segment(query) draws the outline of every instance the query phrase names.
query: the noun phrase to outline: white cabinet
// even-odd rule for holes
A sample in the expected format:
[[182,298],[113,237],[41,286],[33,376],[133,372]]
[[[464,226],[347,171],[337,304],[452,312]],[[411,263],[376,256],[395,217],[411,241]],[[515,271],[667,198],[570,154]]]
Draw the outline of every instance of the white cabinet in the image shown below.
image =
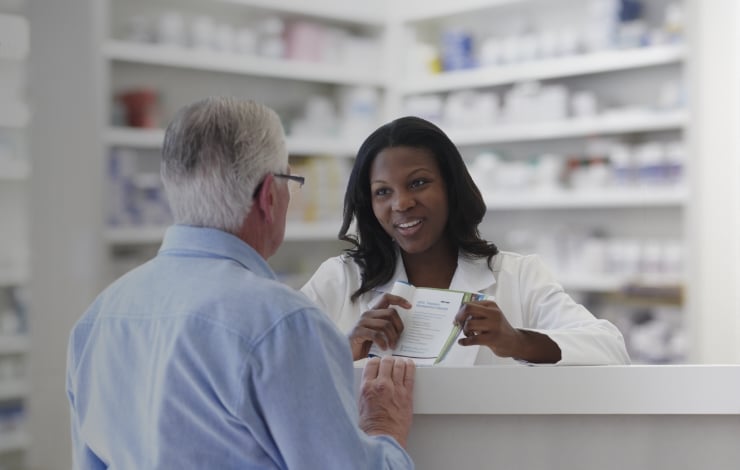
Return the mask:
[[687,353],[682,303],[687,285],[684,272],[686,208],[690,197],[684,128],[691,122],[686,101],[683,1],[645,0],[639,10],[621,9],[619,0],[564,0],[553,2],[530,0],[459,1],[455,2],[405,2],[395,17],[405,41],[405,72],[398,89],[402,113],[422,115],[439,123],[461,150],[490,208],[481,233],[504,250],[541,253],[566,289],[589,306],[595,314],[609,318],[621,327],[636,362],[682,361]]
[[25,96],[26,61],[29,45],[29,26],[19,7],[13,8],[0,4],[0,467],[21,465],[30,440],[26,431],[26,399],[29,391],[27,383],[26,370],[27,354],[29,347],[27,336],[27,305],[25,291],[29,276],[27,186],[30,170],[26,149],[25,132],[30,116]]

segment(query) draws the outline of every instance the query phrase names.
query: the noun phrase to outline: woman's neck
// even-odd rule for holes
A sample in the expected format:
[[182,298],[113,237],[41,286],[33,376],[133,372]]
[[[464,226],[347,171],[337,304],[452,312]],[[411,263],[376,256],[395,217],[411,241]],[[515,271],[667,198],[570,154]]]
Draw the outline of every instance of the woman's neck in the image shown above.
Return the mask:
[[458,253],[457,248],[447,243],[446,245],[424,253],[412,254],[401,252],[402,258],[409,283],[418,287],[438,288],[445,289],[449,288],[451,282],[457,267]]

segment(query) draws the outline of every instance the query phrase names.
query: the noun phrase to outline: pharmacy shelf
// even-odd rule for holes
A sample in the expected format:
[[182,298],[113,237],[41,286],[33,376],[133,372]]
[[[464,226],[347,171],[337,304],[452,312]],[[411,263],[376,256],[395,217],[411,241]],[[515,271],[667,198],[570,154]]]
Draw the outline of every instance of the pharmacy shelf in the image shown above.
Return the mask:
[[406,0],[403,2],[399,2],[397,16],[399,21],[406,23],[410,23],[442,19],[446,17],[471,13],[483,10],[491,9],[507,5],[522,4],[533,1],[531,0],[457,0],[453,2],[446,0]]
[[558,281],[565,289],[570,291],[591,292],[615,292],[620,290],[625,283],[624,277],[601,275],[585,275],[571,274],[569,275],[557,276]]
[[337,239],[337,235],[341,226],[342,222],[338,220],[337,221],[309,222],[302,222],[288,221],[286,228],[285,239],[292,241],[315,241],[332,240]]
[[27,273],[23,269],[18,269],[0,268],[0,287],[9,286],[14,286],[23,284],[27,282],[29,277]]
[[22,129],[26,127],[30,120],[30,111],[28,107],[25,103],[11,102],[3,102],[0,106],[0,128]]
[[[108,243],[112,245],[140,245],[161,243],[167,227],[155,226],[142,226],[140,227],[124,227],[110,228],[105,231],[105,238]],[[286,226],[285,241],[316,241],[336,239],[341,223],[341,221],[316,223],[307,223],[288,221]]]
[[162,129],[130,128],[126,127],[109,127],[105,133],[104,138],[106,143],[110,146],[149,149],[160,149],[163,144],[165,131]]
[[359,85],[382,86],[384,81],[380,76],[374,76],[362,70],[358,70],[342,65],[272,59],[254,56],[190,49],[179,47],[116,41],[110,41],[103,46],[103,55],[112,61],[228,73],[252,76],[260,76],[293,80],[344,85]]
[[0,401],[13,400],[23,398],[28,394],[29,388],[26,382],[21,380],[0,380]]
[[566,273],[568,274],[558,275],[557,279],[566,290],[580,291],[585,292],[617,292],[629,289],[658,289],[675,288],[682,285],[683,283],[679,276],[662,275],[647,276],[643,274],[639,275],[630,275],[588,274]]
[[668,188],[635,188],[592,190],[567,190],[518,193],[514,192],[486,194],[484,196],[488,210],[495,211],[510,210],[569,209],[659,207],[680,207],[688,201],[688,191],[683,187]]
[[0,181],[22,181],[28,179],[31,171],[28,162],[15,159],[11,160],[7,159],[0,159]]
[[30,447],[31,441],[30,437],[25,431],[5,431],[0,433],[0,453],[5,453],[17,451],[26,450]]
[[[351,143],[347,140],[328,137],[324,138],[294,137],[288,136],[287,141],[288,151],[294,155],[328,155],[350,157],[354,156],[359,145]],[[110,146],[149,149],[161,149],[165,131],[161,129],[143,129],[120,127],[111,127],[106,131],[105,138],[106,143]]]
[[661,112],[645,112],[618,114],[607,114],[587,119],[573,119],[555,122],[529,123],[501,125],[468,129],[460,129],[448,128],[447,133],[453,142],[459,146],[526,141],[561,139],[577,137],[657,131],[679,129],[683,128],[688,123],[688,114],[683,111]]
[[666,45],[627,50],[613,50],[581,55],[535,61],[519,64],[484,67],[473,69],[447,72],[435,75],[422,75],[407,78],[402,87],[402,93],[407,95],[496,86],[528,80],[539,80],[600,73],[670,64],[683,60],[686,51],[679,45]]
[[0,335],[0,355],[22,354],[28,351],[30,346],[29,339],[25,336],[18,335],[4,336]]
[[166,226],[138,226],[134,227],[118,227],[105,229],[105,239],[109,244],[116,245],[140,245],[160,243],[167,228]]
[[385,1],[378,1],[368,2],[361,0],[313,0],[309,2],[297,2],[293,0],[219,0],[220,2],[258,8],[274,12],[305,16],[323,20],[331,20],[361,25],[381,27],[385,25]]

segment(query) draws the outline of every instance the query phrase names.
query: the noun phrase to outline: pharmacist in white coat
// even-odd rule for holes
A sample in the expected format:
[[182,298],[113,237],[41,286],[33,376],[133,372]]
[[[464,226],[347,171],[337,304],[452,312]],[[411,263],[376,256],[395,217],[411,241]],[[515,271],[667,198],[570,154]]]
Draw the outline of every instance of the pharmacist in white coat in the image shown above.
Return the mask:
[[[394,282],[400,280],[419,287],[442,288],[487,294],[487,300],[471,302],[460,309],[455,321],[462,327],[462,336],[442,362],[446,364],[488,364],[521,361],[532,363],[568,365],[601,365],[630,363],[622,335],[612,323],[596,318],[567,294],[535,254],[527,256],[499,251],[495,245],[480,238],[477,228],[486,212],[485,204],[456,147],[438,127],[420,118],[405,117],[382,126],[367,138],[359,150],[348,184],[344,205],[344,218],[339,237],[354,245],[343,254],[325,261],[301,290],[319,305],[348,336],[355,361],[365,358],[374,343],[384,349],[395,347],[404,325],[394,307],[410,308],[406,299],[390,294]],[[358,235],[347,234],[353,221]]]

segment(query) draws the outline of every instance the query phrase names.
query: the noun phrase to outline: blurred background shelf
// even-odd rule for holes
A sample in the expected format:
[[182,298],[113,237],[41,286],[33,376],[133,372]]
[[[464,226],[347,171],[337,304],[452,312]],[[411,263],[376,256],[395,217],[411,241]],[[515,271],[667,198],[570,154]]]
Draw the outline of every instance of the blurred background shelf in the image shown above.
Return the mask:
[[485,10],[491,10],[502,7],[514,5],[522,5],[533,2],[535,0],[457,0],[453,2],[434,0],[427,1],[423,0],[407,0],[399,5],[400,9],[397,13],[398,19],[403,22],[408,23],[420,22],[434,20],[443,20],[447,18],[462,14],[482,13]]
[[31,437],[24,431],[13,431],[7,432],[8,431],[0,433],[0,453],[6,453],[27,450],[31,444]]
[[649,112],[595,116],[589,119],[575,119],[558,122],[537,122],[522,124],[507,124],[493,125],[486,128],[459,130],[453,128],[449,130],[449,136],[458,145],[473,145],[555,139],[561,139],[631,133],[641,133],[668,130],[677,130],[685,126],[688,121],[688,114],[682,110],[673,112],[655,113]]
[[[115,245],[129,245],[160,244],[167,228],[166,226],[143,226],[137,227],[107,228],[105,232],[105,240],[109,243]],[[312,241],[331,240],[335,239],[339,230],[341,223],[340,221],[308,223],[304,222],[297,222],[288,220],[286,226],[285,241]]]
[[604,73],[676,63],[684,59],[685,54],[684,47],[680,45],[665,45],[626,50],[615,50],[534,61],[518,64],[495,66],[485,66],[464,70],[445,72],[436,75],[418,76],[403,84],[403,94],[416,94],[495,86],[530,80],[542,80],[581,75]]
[[677,206],[683,205],[688,200],[688,191],[684,188],[627,188],[623,189],[613,189],[561,191],[521,194],[512,193],[483,195],[489,210],[571,209],[588,208],[615,208]]
[[26,396],[29,390],[28,385],[26,382],[19,380],[0,380],[0,400],[6,401],[7,400],[11,400],[20,399]]
[[28,179],[31,173],[30,165],[25,161],[16,159],[12,160],[6,160],[0,160],[0,181],[4,180],[9,181],[22,181]]
[[109,41],[103,48],[104,56],[113,61],[152,65],[160,67],[170,67],[253,76],[259,76],[300,81],[318,82],[341,85],[362,85],[381,86],[385,81],[379,76],[374,76],[366,70],[356,70],[340,65],[320,64],[293,60],[275,59],[221,52],[195,50],[181,47],[137,43],[121,41]]
[[[300,155],[333,155],[341,157],[353,157],[359,145],[347,139],[337,138],[326,138],[296,137],[286,136],[288,149],[291,154]],[[110,146],[150,149],[161,149],[164,139],[164,129],[148,129],[124,127],[109,127],[105,134],[105,142]]]
[[28,337],[21,335],[0,335],[0,355],[17,354],[25,353],[29,350],[30,344]]
[[248,7],[254,7],[269,11],[300,15],[318,19],[326,19],[368,26],[383,27],[387,19],[385,14],[386,0],[367,2],[360,0],[315,0],[311,2],[297,2],[293,0],[218,0],[219,2],[233,4]]
[[27,105],[23,103],[13,102],[0,102],[0,128],[22,129],[28,125],[31,115],[30,111]]

